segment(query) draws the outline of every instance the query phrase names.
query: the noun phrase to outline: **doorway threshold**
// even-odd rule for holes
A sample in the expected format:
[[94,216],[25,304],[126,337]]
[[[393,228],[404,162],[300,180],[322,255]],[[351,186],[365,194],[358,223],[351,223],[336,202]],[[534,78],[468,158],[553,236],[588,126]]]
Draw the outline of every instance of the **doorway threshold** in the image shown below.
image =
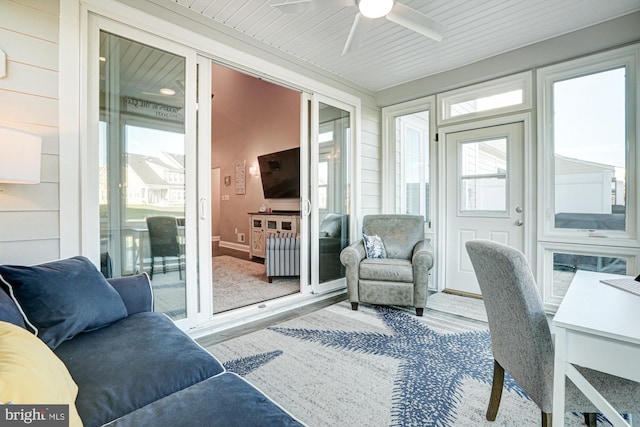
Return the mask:
[[347,296],[345,288],[328,293],[304,295],[298,294],[260,303],[215,315],[214,319],[206,324],[186,332],[201,345],[205,347],[209,346],[289,320],[312,312],[344,300]]

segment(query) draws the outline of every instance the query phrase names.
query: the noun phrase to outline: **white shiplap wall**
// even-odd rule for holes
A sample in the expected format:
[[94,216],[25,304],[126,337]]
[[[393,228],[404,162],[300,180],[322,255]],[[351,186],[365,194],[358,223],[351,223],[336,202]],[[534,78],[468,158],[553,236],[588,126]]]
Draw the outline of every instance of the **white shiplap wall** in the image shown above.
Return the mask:
[[360,168],[361,178],[360,189],[361,193],[360,197],[361,215],[374,214],[381,213],[382,205],[382,160],[381,137],[381,113],[379,108],[367,106],[363,103],[361,108],[362,112],[362,129],[360,153]]
[[7,55],[7,75],[0,79],[0,126],[18,129],[39,135],[43,138],[42,155],[41,183],[36,185],[16,185],[0,184],[0,263],[30,264],[59,258],[59,210],[58,75],[59,66],[58,61],[59,2],[55,0],[0,0],[0,47]]

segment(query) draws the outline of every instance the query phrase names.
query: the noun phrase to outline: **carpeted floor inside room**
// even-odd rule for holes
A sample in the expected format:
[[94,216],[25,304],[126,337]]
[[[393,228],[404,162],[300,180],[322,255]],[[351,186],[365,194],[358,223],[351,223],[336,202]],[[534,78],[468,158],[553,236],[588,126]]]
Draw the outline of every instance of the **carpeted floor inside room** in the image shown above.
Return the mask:
[[296,293],[300,291],[300,282],[298,277],[289,277],[273,278],[272,283],[267,280],[264,264],[238,258],[228,255],[212,257],[213,269],[213,313],[217,313]]

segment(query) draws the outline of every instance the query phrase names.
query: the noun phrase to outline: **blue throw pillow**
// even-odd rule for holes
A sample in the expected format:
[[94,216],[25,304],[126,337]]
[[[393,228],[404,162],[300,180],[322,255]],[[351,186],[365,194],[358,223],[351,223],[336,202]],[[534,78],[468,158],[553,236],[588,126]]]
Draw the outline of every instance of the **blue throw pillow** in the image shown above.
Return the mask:
[[0,281],[0,321],[11,323],[22,328],[26,328],[22,315],[18,306],[10,297],[7,293],[9,290],[4,287]]
[[367,258],[386,258],[386,251],[384,247],[382,239],[377,235],[373,235],[371,236],[367,235],[363,235],[365,247],[366,254]]
[[79,256],[63,260],[32,266],[0,266],[0,281],[9,288],[9,293],[21,309],[27,326],[52,349],[81,332],[93,330],[117,321],[127,316],[127,310],[119,294],[87,258]]

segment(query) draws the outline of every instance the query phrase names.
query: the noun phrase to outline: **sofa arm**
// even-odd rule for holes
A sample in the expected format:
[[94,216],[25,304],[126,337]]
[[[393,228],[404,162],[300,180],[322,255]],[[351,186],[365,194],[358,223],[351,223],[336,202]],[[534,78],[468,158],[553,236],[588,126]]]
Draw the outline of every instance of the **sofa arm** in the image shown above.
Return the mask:
[[413,250],[412,261],[414,281],[414,304],[416,308],[424,308],[426,304],[428,289],[428,277],[429,271],[433,266],[434,261],[433,254],[433,247],[428,241],[422,240],[416,244]]
[[138,275],[106,279],[118,291],[126,307],[129,316],[141,312],[149,312],[153,311],[153,295],[149,278],[146,272]]
[[358,302],[359,300],[358,284],[359,280],[359,264],[366,256],[364,244],[363,240],[361,239],[343,249],[340,254],[340,261],[346,268],[346,276],[347,288],[350,302]]

